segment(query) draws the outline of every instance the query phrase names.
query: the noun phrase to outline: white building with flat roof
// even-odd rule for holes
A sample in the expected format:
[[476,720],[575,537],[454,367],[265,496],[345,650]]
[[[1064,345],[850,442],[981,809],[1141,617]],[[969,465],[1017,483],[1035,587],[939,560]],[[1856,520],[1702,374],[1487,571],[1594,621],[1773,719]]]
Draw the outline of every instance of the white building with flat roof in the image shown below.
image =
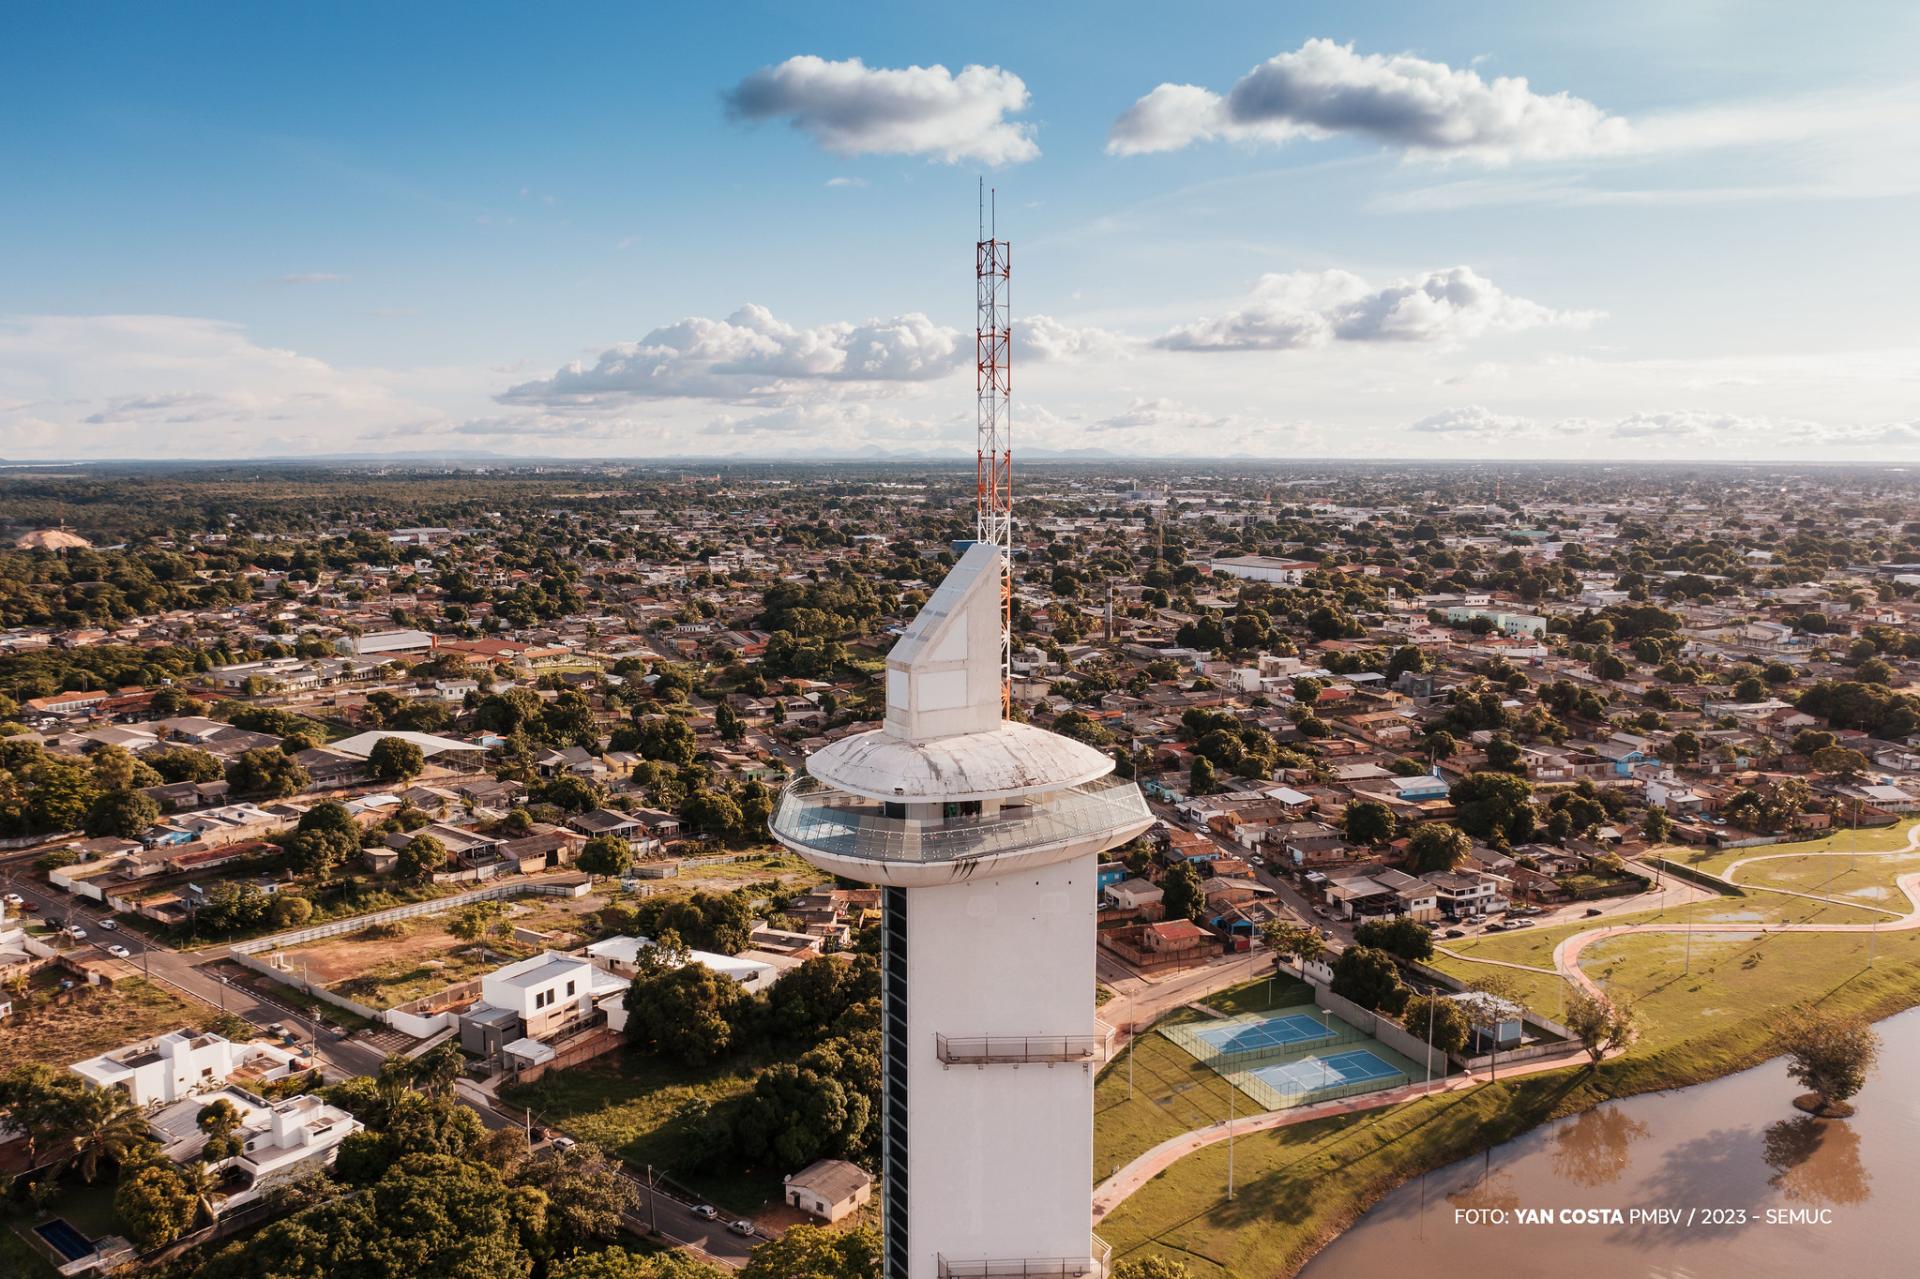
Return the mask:
[[68,1068],[94,1088],[121,1088],[136,1105],[144,1106],[177,1101],[194,1093],[220,1088],[234,1072],[249,1066],[267,1079],[289,1074],[296,1057],[280,1048],[262,1043],[235,1043],[215,1033],[182,1029],[113,1050],[73,1064]]
[[[772,964],[742,956],[688,949],[686,962],[702,964],[714,972],[731,978],[749,991],[761,991],[779,976],[779,970]],[[651,939],[616,935],[590,944],[584,949],[587,956],[617,975],[630,978],[637,970],[640,953],[655,945]]]
[[964,1279],[1003,1275],[1104,1276],[1110,1253],[1091,1231],[1092,1101],[1095,1073],[1110,1051],[1111,1031],[1096,1020],[1093,1001],[1097,867],[1102,853],[1146,831],[1153,820],[1136,785],[1112,776],[1113,760],[1091,746],[1003,717],[1001,656],[1002,551],[984,542],[968,549],[887,657],[885,726],[822,746],[782,796],[770,827],[778,840],[824,870],[882,888],[882,1185],[885,1198],[883,1279]]

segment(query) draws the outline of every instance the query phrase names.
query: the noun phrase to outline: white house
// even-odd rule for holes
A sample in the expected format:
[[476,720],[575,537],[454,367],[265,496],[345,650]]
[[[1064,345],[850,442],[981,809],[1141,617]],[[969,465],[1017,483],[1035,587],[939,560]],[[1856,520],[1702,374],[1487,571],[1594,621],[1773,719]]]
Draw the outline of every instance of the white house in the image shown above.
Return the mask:
[[228,1208],[247,1201],[266,1186],[312,1168],[330,1165],[342,1140],[363,1126],[348,1112],[307,1094],[272,1103],[243,1089],[230,1086],[208,1095],[181,1100],[154,1113],[149,1126],[169,1158],[178,1164],[200,1156],[207,1140],[196,1122],[203,1107],[225,1100],[241,1117],[234,1135],[241,1145],[238,1152],[216,1166],[241,1182],[243,1189],[227,1198]]
[[1159,886],[1136,876],[1108,886],[1105,896],[1113,908],[1121,910],[1137,910],[1161,904],[1164,896],[1163,890]]
[[822,1159],[785,1179],[784,1196],[786,1203],[828,1223],[839,1221],[870,1201],[873,1178],[856,1165],[844,1160]]
[[461,1017],[463,1047],[485,1057],[504,1051],[530,1065],[553,1056],[548,1045],[569,1031],[592,1024],[604,1014],[605,1025],[614,1030],[624,1029],[625,1015],[622,999],[630,983],[584,959],[558,952],[547,951],[488,973],[481,980],[481,1001]]
[[245,1066],[256,1070],[266,1079],[285,1077],[297,1059],[289,1052],[263,1043],[236,1044],[217,1034],[182,1029],[71,1064],[69,1068],[94,1088],[121,1088],[136,1105],[144,1106],[181,1100],[191,1094],[224,1085],[228,1077]]
[[[702,964],[716,973],[730,977],[749,991],[758,991],[771,984],[780,974],[773,964],[742,957],[689,949],[686,962]],[[615,936],[588,945],[585,949],[586,956],[616,975],[630,978],[637,969],[639,953],[653,945],[651,939],[626,936]]]

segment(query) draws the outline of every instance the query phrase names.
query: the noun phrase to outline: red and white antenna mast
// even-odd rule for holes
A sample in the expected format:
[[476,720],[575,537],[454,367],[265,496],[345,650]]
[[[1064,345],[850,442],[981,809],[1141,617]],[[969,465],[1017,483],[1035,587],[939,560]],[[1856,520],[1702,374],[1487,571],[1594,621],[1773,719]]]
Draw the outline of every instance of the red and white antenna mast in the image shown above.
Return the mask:
[[976,540],[999,546],[1002,557],[1002,625],[1001,648],[1003,711],[1011,707],[1011,560],[1013,544],[1011,473],[1010,342],[1009,282],[1010,278],[1010,244],[997,238],[997,212],[982,179],[976,259],[977,312],[976,329],[977,459]]

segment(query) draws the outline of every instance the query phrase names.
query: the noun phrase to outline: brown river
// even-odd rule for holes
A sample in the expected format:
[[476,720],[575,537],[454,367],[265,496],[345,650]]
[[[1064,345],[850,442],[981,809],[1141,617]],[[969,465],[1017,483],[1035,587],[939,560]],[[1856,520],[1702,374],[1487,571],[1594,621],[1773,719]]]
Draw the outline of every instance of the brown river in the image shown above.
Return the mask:
[[1847,1121],[1813,1121],[1789,1104],[1799,1091],[1777,1060],[1724,1079],[1676,1091],[1631,1098],[1540,1128],[1490,1152],[1431,1173],[1386,1197],[1300,1272],[1303,1279],[1535,1279],[1867,1279],[1920,1275],[1920,1008],[1879,1023],[1883,1044],[1878,1070],[1856,1101],[1858,1115]]

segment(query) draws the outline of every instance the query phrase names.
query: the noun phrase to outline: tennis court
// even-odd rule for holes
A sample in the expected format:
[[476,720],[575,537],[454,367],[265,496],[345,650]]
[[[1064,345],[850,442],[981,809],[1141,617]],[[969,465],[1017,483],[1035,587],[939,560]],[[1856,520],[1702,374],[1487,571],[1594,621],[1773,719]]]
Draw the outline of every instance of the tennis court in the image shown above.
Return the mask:
[[1401,1071],[1366,1049],[1355,1049],[1329,1055],[1315,1055],[1291,1062],[1256,1068],[1248,1073],[1282,1094],[1318,1092],[1330,1088],[1403,1076]]
[[1194,1029],[1193,1037],[1217,1053],[1225,1055],[1259,1052],[1271,1049],[1288,1049],[1332,1041],[1339,1033],[1329,1021],[1320,1016],[1304,1013],[1293,1013],[1240,1024],[1226,1023]]

